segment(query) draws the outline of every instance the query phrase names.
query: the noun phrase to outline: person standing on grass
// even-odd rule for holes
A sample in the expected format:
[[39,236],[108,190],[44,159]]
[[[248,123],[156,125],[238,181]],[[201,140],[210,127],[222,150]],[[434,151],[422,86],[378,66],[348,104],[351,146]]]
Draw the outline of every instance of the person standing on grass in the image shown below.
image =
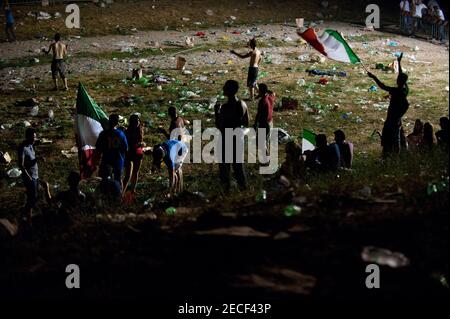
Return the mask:
[[384,123],[382,134],[381,142],[383,149],[383,157],[385,158],[392,154],[399,154],[401,147],[402,118],[409,108],[409,103],[407,99],[409,88],[407,82],[409,77],[402,71],[401,62],[403,56],[403,52],[398,58],[399,72],[397,79],[397,87],[389,87],[384,84],[372,73],[368,72],[368,76],[373,79],[380,88],[388,92],[391,97],[386,119]]
[[231,49],[231,53],[237,56],[242,59],[250,58],[250,63],[248,71],[247,86],[249,90],[250,96],[250,100],[253,100],[255,96],[255,90],[257,86],[257,81],[259,69],[259,63],[261,62],[262,56],[261,51],[257,47],[257,42],[255,38],[254,38],[249,41],[248,45],[252,50],[246,54],[240,54]]
[[[143,157],[143,147],[145,147],[145,143],[143,141],[144,131],[138,114],[134,114],[130,116],[128,128],[125,130],[125,134],[129,148],[125,156],[125,177],[123,181],[123,186],[124,188],[123,193],[125,194],[130,185],[129,189],[132,195],[134,195],[136,188],[140,168],[142,163]],[[129,186],[130,179],[131,181]]]
[[[249,123],[249,118],[247,110],[247,105],[236,96],[239,89],[239,85],[237,81],[229,80],[225,84],[223,90],[224,95],[229,99],[225,104],[221,105],[218,102],[215,106],[215,120],[216,128],[220,130],[222,137],[222,154],[221,163],[219,163],[219,167],[220,179],[227,193],[230,189],[230,166],[232,166],[236,180],[241,190],[245,190],[247,186],[244,164],[239,158],[243,159],[244,154],[238,153],[245,151],[238,149],[239,140],[242,137],[236,136],[232,136],[232,140],[230,141],[226,139],[226,130],[229,129],[234,130],[239,128],[248,127]],[[227,149],[232,152],[233,157],[231,163],[227,163],[226,158],[226,153]]]
[[261,84],[258,86],[259,90],[259,96],[260,100],[258,103],[258,107],[254,125],[255,131],[259,128],[265,130],[266,142],[266,154],[269,154],[270,148],[270,143],[271,131],[273,127],[273,108],[275,101],[276,97],[274,93],[269,90],[267,84]]
[[8,1],[5,1],[4,5],[4,9],[6,20],[6,25],[5,30],[7,38],[7,41],[11,42],[15,42],[16,41],[16,37],[15,30],[13,13]]
[[100,133],[96,143],[96,150],[101,156],[101,161],[99,173],[102,180],[108,180],[111,176],[111,172],[112,170],[113,179],[121,185],[120,190],[123,191],[122,179],[122,175],[125,159],[125,154],[128,150],[128,146],[127,139],[123,131],[118,129],[119,117],[116,113],[109,116],[109,127]]
[[51,44],[48,50],[42,49],[47,55],[52,51],[53,59],[51,64],[51,68],[52,76],[54,84],[54,91],[58,90],[58,81],[57,79],[58,73],[64,84],[64,90],[68,91],[68,87],[66,73],[66,68],[64,60],[67,56],[67,45],[61,42],[61,37],[59,33],[56,33],[54,39],[56,41]]
[[38,173],[38,166],[34,146],[36,139],[36,131],[32,128],[27,128],[25,135],[25,140],[20,145],[18,149],[18,165],[22,172],[22,177],[23,183],[26,189],[26,194],[27,198],[23,214],[29,226],[32,226],[32,213],[37,201],[38,197],[39,178]]

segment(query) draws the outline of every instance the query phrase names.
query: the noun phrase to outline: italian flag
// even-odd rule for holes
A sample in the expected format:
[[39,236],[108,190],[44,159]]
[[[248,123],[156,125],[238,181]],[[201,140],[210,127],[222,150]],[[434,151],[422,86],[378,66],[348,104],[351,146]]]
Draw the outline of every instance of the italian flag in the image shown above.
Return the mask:
[[308,130],[304,129],[303,131],[302,142],[302,151],[303,153],[306,151],[311,151],[315,149],[315,142],[316,134]]
[[79,154],[80,174],[82,178],[89,178],[96,169],[96,161],[94,152],[97,139],[99,135],[108,124],[108,117],[98,104],[90,97],[82,83],[79,83],[76,106],[75,133]]
[[319,37],[312,28],[308,28],[305,32],[298,31],[298,35],[306,41],[318,51],[325,56],[333,60],[349,63],[355,64],[361,62],[359,58],[353,51],[348,44],[344,39],[337,31],[328,29],[324,31],[322,35]]

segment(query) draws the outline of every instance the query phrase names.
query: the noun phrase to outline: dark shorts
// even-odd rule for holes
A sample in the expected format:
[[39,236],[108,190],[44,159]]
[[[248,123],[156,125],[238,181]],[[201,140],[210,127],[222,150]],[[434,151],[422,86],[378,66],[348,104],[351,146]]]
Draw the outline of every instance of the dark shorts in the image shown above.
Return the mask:
[[65,74],[66,69],[65,65],[64,60],[60,59],[54,59],[52,62],[51,66],[52,76],[55,80],[59,72],[59,74],[61,78],[65,78],[66,77]]
[[249,67],[248,71],[247,86],[248,87],[252,87],[250,88],[256,87],[258,75],[258,68],[256,67]]
[[39,183],[38,179],[32,179],[31,181],[27,180],[24,179],[24,185],[26,189],[27,198],[26,201],[26,207],[29,208],[34,208],[36,204],[38,197],[38,187]]
[[123,166],[117,165],[111,165],[101,163],[99,170],[99,176],[103,179],[108,179],[106,178],[111,177],[115,180],[120,182],[122,178]]

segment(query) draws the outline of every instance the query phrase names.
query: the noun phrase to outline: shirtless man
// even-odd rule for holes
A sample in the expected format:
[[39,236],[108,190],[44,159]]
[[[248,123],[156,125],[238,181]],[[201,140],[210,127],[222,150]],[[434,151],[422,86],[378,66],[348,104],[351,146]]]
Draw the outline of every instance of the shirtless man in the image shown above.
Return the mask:
[[231,53],[243,59],[250,57],[250,62],[247,81],[247,86],[250,92],[250,100],[253,100],[255,96],[255,90],[257,86],[258,69],[260,61],[261,61],[262,57],[261,51],[256,47],[257,43],[255,37],[249,41],[248,45],[253,50],[245,54],[240,54],[231,49]]
[[43,50],[47,55],[52,51],[53,58],[51,66],[52,76],[54,83],[54,91],[58,90],[57,80],[57,76],[59,72],[59,74],[64,83],[64,90],[68,90],[67,79],[65,73],[65,66],[64,59],[67,55],[67,45],[61,42],[61,37],[59,33],[54,36],[55,42],[51,44],[48,50]]

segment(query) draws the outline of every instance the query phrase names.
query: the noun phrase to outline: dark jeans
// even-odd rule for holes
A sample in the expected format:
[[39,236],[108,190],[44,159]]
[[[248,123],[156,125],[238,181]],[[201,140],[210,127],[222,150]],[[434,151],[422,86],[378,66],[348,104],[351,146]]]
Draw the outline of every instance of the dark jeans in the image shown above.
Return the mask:
[[10,41],[11,42],[16,41],[16,36],[14,28],[14,24],[7,23],[6,26],[5,30],[7,37],[8,41]]
[[34,208],[38,199],[38,194],[39,180],[33,178],[30,182],[30,180],[24,178],[23,181],[24,185],[26,189],[27,198],[26,199],[26,208],[30,209]]
[[220,178],[222,183],[226,190],[229,190],[230,186],[230,175],[231,167],[233,167],[234,176],[239,186],[242,190],[247,188],[246,187],[246,183],[247,185],[245,173],[244,163],[221,163],[219,164],[219,168]]

